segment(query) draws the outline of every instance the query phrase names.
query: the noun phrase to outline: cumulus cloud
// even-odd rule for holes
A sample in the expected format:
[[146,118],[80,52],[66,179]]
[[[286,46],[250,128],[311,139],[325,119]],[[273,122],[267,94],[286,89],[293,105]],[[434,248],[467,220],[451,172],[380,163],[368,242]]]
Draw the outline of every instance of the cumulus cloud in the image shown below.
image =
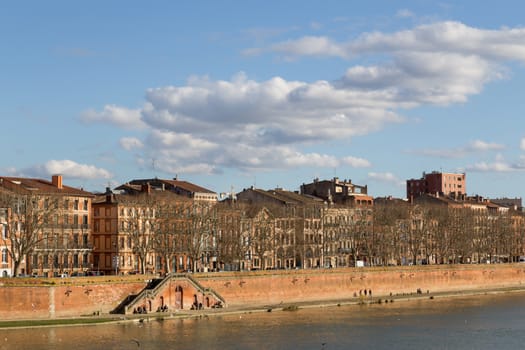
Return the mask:
[[525,151],[525,138],[522,138],[520,141],[520,149]]
[[121,147],[126,150],[129,151],[135,149],[139,149],[143,147],[144,145],[142,141],[137,138],[133,137],[122,137],[119,142]]
[[[86,111],[81,118],[86,122],[106,122],[125,128],[143,129],[146,134],[143,140],[122,139],[121,146],[130,150],[142,146],[143,159],[157,159],[156,166],[171,171],[220,172],[222,168],[259,169],[287,168],[308,165],[331,167],[349,165],[355,167],[369,167],[370,163],[364,159],[351,157],[339,158],[329,154],[301,152],[301,148],[306,145],[313,147],[319,143],[343,141],[380,130],[386,125],[406,121],[400,114],[402,110],[424,105],[443,105],[466,102],[470,96],[480,93],[487,83],[507,76],[506,63],[510,61],[525,62],[525,28],[489,30],[474,28],[458,22],[439,22],[392,33],[371,32],[345,42],[338,42],[326,36],[307,36],[247,50],[251,55],[272,52],[291,58],[307,56],[340,58],[349,62],[362,58],[375,64],[352,64],[340,76],[325,80],[311,81],[288,80],[278,76],[262,81],[251,80],[242,72],[228,80],[214,80],[207,77],[190,77],[185,85],[153,88],[146,91],[144,104],[140,110],[108,105],[101,111]],[[478,140],[460,148],[443,150],[427,150],[422,152],[433,156],[449,157],[504,149],[502,145]],[[409,16],[409,11],[400,11],[400,15]],[[372,173],[378,180],[380,174]]]
[[[357,65],[350,67],[340,81],[340,87],[347,89],[367,89],[387,93],[391,100],[409,105],[429,104],[448,104],[466,101],[470,95],[479,93],[487,82],[505,77],[508,73],[502,64],[506,61],[525,61],[525,28],[490,30],[474,28],[458,22],[449,21],[418,26],[412,29],[392,33],[370,32],[348,42],[337,42],[325,36],[307,36],[274,44],[259,52],[270,51],[286,56],[299,57],[303,56],[336,57],[345,59],[377,55],[380,59],[379,64],[366,66]],[[409,12],[403,11],[405,15]]]
[[467,171],[476,172],[506,172],[521,171],[525,170],[525,163],[523,158],[519,163],[511,163],[505,160],[503,156],[498,154],[493,162],[484,162],[486,161],[476,163],[472,165],[467,166],[466,169]]
[[400,179],[392,173],[388,172],[381,173],[375,172],[369,172],[367,176],[369,180],[377,182],[386,183],[386,184],[393,185],[399,187],[404,187],[406,184],[406,182]]
[[342,158],[342,164],[348,165],[355,168],[363,168],[370,167],[372,164],[367,160],[363,158],[355,157],[351,156],[347,156],[347,157]]
[[466,145],[465,146],[447,149],[428,149],[413,151],[409,153],[412,153],[427,156],[437,157],[442,158],[460,158],[473,153],[480,153],[492,151],[499,151],[504,149],[506,147],[503,145],[498,143],[488,142],[480,140],[475,140]]
[[98,123],[96,122],[112,124],[127,129],[141,129],[145,127],[145,125],[141,120],[141,115],[140,110],[135,110],[113,105],[106,105],[102,111],[90,110],[85,111],[81,114],[80,119],[82,122],[89,123]]
[[49,177],[54,174],[61,174],[72,179],[83,179],[87,180],[98,179],[110,179],[113,175],[108,171],[93,165],[81,164],[71,160],[51,160],[43,164],[34,166],[31,168],[24,170],[23,173],[31,174],[33,176]]

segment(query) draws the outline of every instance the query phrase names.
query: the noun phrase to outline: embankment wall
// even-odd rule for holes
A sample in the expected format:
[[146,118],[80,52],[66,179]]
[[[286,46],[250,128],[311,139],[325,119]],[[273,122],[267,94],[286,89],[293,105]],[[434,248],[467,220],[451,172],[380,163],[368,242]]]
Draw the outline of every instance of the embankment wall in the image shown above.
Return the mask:
[[299,270],[271,273],[217,274],[199,277],[200,283],[218,292],[231,305],[276,305],[282,303],[305,302],[314,302],[346,300],[370,291],[374,297],[416,293],[418,289],[423,293],[458,292],[525,286],[525,264],[514,264],[512,265],[461,265],[378,268],[362,268],[319,270]]
[[[202,286],[212,289],[224,298],[227,306],[249,307],[277,305],[281,303],[308,302],[343,301],[364,294],[364,290],[372,291],[374,297],[415,293],[419,288],[423,293],[458,292],[484,290],[513,287],[525,289],[525,264],[462,265],[335,269],[245,272],[240,273],[226,272],[192,275]],[[34,319],[68,317],[78,317],[83,315],[106,314],[113,310],[129,295],[137,294],[144,288],[151,277],[143,276],[115,277],[106,276],[94,278],[73,278],[41,281],[37,279],[0,279],[0,319]],[[160,304],[159,297],[171,310],[182,307],[188,309],[196,297],[202,302],[204,297],[197,292],[187,281],[180,279],[166,283],[166,289],[159,292],[151,302],[154,310]],[[183,289],[182,300],[177,295],[176,288]]]

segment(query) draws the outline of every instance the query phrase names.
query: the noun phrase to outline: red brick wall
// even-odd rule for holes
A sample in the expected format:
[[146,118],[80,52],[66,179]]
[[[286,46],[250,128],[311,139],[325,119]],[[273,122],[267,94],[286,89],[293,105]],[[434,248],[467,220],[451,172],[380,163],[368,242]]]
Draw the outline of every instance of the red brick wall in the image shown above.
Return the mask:
[[[371,290],[374,297],[387,297],[391,294],[416,293],[417,288],[429,293],[506,287],[521,287],[525,282],[525,264],[500,265],[470,265],[432,266],[380,269],[382,268],[359,268],[324,270],[295,270],[278,272],[272,271],[236,273],[195,274],[194,277],[205,287],[210,287],[221,295],[229,306],[242,305],[262,306],[305,301],[331,301],[347,299],[364,290]],[[76,317],[84,315],[91,315],[95,312],[108,313],[119,305],[128,295],[139,293],[146,284],[145,280],[121,279],[111,282],[96,283],[73,279],[68,284],[51,286],[37,285],[18,286],[13,284],[17,279],[0,280],[0,319],[31,319],[55,317]],[[155,311],[161,304],[161,297],[170,310],[176,309],[176,286],[181,286],[183,290],[183,309],[190,309],[196,294],[198,302],[206,306],[206,296],[200,293],[186,280],[173,280],[165,284],[165,288],[151,300],[151,310]],[[210,299],[210,306],[215,301]]]
[[212,288],[225,298],[229,305],[240,305],[244,304],[265,305],[305,301],[326,301],[351,298],[360,291],[371,290],[374,297],[387,297],[391,294],[415,293],[420,288],[425,294],[427,290],[431,293],[450,291],[458,291],[518,286],[525,282],[525,265],[483,265],[435,267],[416,267],[381,269],[354,269],[314,270],[298,270],[276,274],[247,273],[243,274],[228,274],[198,278],[201,284]]

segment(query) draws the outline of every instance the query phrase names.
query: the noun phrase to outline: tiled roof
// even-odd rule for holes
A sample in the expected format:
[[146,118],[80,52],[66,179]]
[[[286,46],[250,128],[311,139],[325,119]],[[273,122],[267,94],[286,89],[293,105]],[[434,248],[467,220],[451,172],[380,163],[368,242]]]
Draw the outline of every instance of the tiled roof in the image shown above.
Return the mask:
[[37,194],[43,194],[54,195],[58,194],[63,195],[68,195],[90,197],[94,197],[93,193],[76,188],[64,185],[60,188],[54,185],[51,181],[33,178],[13,177],[6,177],[0,176],[0,186],[9,190],[17,191],[18,190],[30,192]]
[[201,193],[208,193],[212,194],[216,192],[214,192],[205,188],[186,181],[176,180],[160,180],[175,187],[179,187],[187,191],[194,193],[198,192]]
[[152,186],[160,186],[163,184],[167,186],[167,187],[180,188],[191,193],[205,193],[214,194],[216,193],[205,188],[186,181],[161,179],[154,178],[152,179],[135,179],[129,182],[130,185],[136,185],[149,184]]

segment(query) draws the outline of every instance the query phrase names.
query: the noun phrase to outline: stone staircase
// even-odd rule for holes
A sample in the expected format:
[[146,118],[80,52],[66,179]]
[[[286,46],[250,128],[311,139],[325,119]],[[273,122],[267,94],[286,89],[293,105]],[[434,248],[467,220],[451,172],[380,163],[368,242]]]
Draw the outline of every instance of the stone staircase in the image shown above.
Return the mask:
[[226,303],[225,299],[212,289],[203,286],[192,276],[188,274],[182,274],[172,273],[161,279],[154,279],[150,280],[144,289],[139,294],[127,296],[115,309],[109,312],[113,314],[127,314],[132,313],[132,310],[145,299],[154,299],[166,286],[171,280],[185,280],[191,285],[200,293],[204,295],[210,295],[221,302],[224,307]]

